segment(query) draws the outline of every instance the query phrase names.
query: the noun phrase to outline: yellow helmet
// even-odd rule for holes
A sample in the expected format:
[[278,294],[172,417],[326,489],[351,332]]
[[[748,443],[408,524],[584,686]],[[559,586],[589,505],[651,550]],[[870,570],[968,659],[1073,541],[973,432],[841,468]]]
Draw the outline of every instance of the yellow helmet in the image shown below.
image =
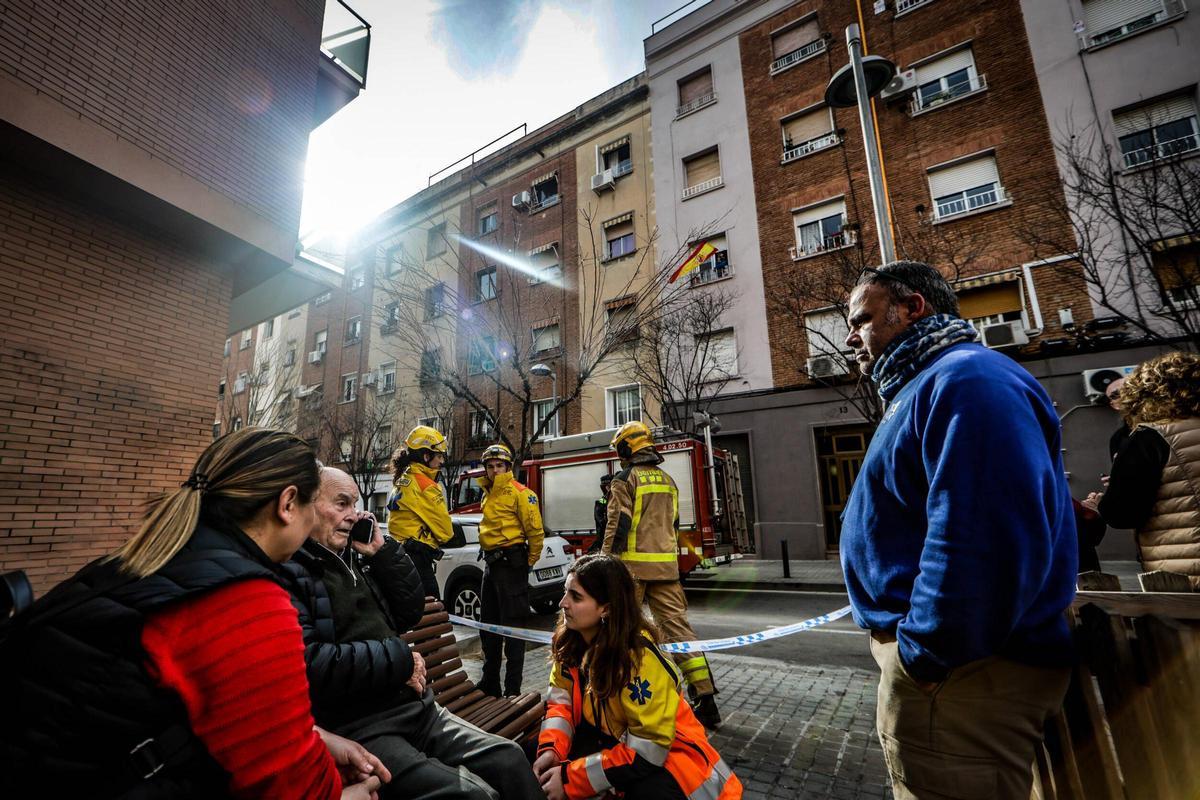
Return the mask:
[[625,424],[615,433],[610,446],[615,451],[623,458],[627,458],[633,454],[646,449],[654,447],[654,440],[650,429],[643,423],[639,421],[632,421]]
[[447,455],[447,445],[445,436],[431,426],[418,425],[411,430],[404,441],[404,445],[410,452],[422,449],[427,449],[443,455]]
[[496,443],[486,448],[481,457],[481,461],[485,463],[489,460],[503,460],[511,466],[513,460],[512,453],[508,447],[500,443]]

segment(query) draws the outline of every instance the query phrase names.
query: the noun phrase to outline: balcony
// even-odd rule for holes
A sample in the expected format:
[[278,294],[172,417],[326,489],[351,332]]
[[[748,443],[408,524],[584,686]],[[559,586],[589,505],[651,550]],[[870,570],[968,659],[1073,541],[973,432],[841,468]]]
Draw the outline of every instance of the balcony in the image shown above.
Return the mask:
[[1182,0],[1163,0],[1162,8],[1154,13],[1126,21],[1114,27],[1094,33],[1088,32],[1084,38],[1084,45],[1086,49],[1096,48],[1116,42],[1160,24],[1181,16],[1186,13],[1186,8]]
[[627,159],[618,163],[612,170],[614,179],[621,177],[630,173],[633,171],[633,163],[631,159]]
[[677,106],[676,118],[692,113],[717,101],[717,95],[713,90],[687,103]]
[[1126,169],[1135,169],[1150,164],[1157,159],[1166,159],[1200,150],[1200,136],[1193,133],[1182,137],[1160,142],[1141,148],[1130,150],[1123,153],[1123,164]]
[[771,65],[769,72],[773,75],[825,51],[826,47],[826,39],[819,38],[774,60]]
[[978,187],[944,197],[936,199],[934,213],[935,221],[939,221],[968,214],[992,206],[1005,205],[1009,204],[1004,187],[996,183],[992,183],[984,186]]
[[723,186],[723,180],[722,176],[717,176],[713,178],[685,188],[682,194],[682,199],[686,200],[712,190],[714,190]]
[[896,0],[895,13],[898,16],[930,3],[933,0]]
[[927,112],[950,102],[962,99],[987,90],[987,84],[986,75],[970,75],[968,80],[950,86],[946,89],[935,94],[923,96],[919,90],[913,95],[910,108],[910,115],[915,116]]
[[314,105],[314,127],[318,126],[357,97],[365,87],[371,39],[371,26],[343,0],[327,0],[321,40],[321,56]]
[[533,203],[529,206],[528,213],[533,214],[553,206],[560,202],[560,195],[554,194],[545,197]]
[[808,140],[797,145],[792,146],[785,142],[785,147],[780,163],[785,164],[824,149],[835,146],[841,143],[842,139],[839,133],[834,130],[818,137]]
[[852,246],[857,243],[857,232],[851,229],[844,229],[838,233],[824,237],[819,241],[810,243],[806,245],[793,246],[789,248],[789,254],[793,262]]

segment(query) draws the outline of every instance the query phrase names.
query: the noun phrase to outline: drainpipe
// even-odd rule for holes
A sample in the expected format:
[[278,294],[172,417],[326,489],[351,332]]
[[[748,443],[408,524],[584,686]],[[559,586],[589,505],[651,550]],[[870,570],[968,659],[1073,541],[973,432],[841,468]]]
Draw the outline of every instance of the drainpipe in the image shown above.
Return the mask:
[[1032,275],[1032,267],[1048,265],[1075,258],[1076,254],[1069,254],[1025,263],[1021,267],[1028,292],[1032,312],[1034,319],[1034,328],[1026,330],[1026,334],[1031,336],[1041,334],[1043,327],[1043,319],[1035,286]]

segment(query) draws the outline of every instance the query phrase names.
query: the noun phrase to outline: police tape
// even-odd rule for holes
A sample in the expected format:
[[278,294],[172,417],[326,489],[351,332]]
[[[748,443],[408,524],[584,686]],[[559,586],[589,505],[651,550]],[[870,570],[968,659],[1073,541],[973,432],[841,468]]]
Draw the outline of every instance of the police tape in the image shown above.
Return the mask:
[[[746,646],[780,638],[818,627],[847,616],[852,610],[848,605],[834,611],[799,622],[754,633],[725,638],[661,644],[660,649],[668,653],[687,653],[708,652]],[[484,623],[450,614],[448,619],[453,623],[512,638],[549,645],[552,636],[551,632]]]

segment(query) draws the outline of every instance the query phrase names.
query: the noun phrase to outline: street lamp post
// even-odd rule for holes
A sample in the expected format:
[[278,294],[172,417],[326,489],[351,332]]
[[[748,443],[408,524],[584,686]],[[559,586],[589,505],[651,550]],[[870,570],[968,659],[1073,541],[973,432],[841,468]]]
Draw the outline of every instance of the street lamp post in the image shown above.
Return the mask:
[[[552,401],[551,406],[553,410],[557,403],[557,376],[555,370],[543,363],[538,363],[530,367],[530,373],[540,376],[548,376],[552,378]],[[559,436],[557,411],[554,411],[554,435]]]
[[861,33],[858,24],[851,24],[845,29],[850,62],[838,70],[827,85],[825,99],[828,106],[841,108],[857,106],[866,155],[868,175],[882,263],[886,264],[896,260],[895,248],[888,212],[888,200],[883,186],[881,161],[877,146],[876,131],[870,107],[870,98],[880,92],[891,80],[897,71],[895,65],[887,59],[873,55],[863,56]]

